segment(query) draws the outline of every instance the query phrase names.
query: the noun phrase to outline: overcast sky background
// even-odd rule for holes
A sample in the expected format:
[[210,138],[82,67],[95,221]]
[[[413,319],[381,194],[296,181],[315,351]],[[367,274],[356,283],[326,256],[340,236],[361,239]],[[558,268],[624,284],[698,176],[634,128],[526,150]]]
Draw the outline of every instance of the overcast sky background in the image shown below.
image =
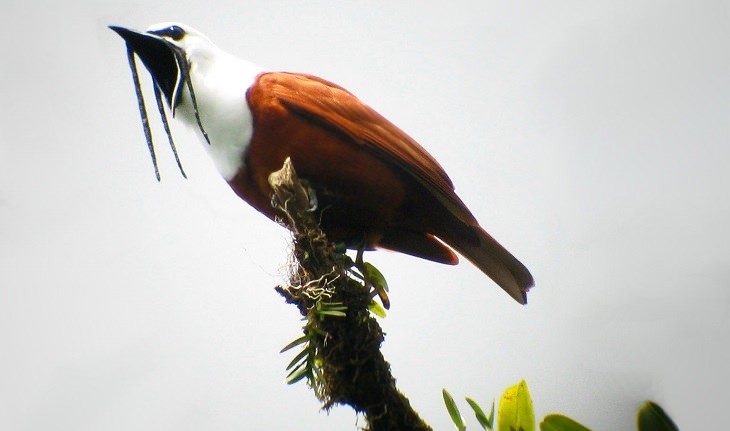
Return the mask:
[[445,166],[459,193],[485,227],[531,269],[537,281],[526,307],[520,307],[470,264],[447,267],[383,251],[366,255],[389,280],[393,307],[382,325],[387,334],[383,349],[401,388],[424,418],[437,429],[452,429],[439,392],[445,386],[459,399],[468,394],[486,406],[509,385],[527,379],[538,417],[560,411],[597,430],[632,429],[636,409],[645,398],[659,401],[683,429],[709,429],[726,422],[730,356],[730,108],[730,26],[727,1],[552,1],[354,2],[298,1],[144,2],[78,1],[37,3],[12,0],[4,8],[1,27],[0,114],[0,428],[6,430],[133,430],[356,429],[356,416],[347,408],[336,408],[327,416],[305,385],[286,386],[284,369],[291,356],[277,351],[299,335],[299,315],[272,290],[285,274],[289,234],[240,201],[220,178],[192,132],[176,124],[172,127],[189,180],[178,175],[158,121],[154,121],[163,180],[156,183],[143,137],[122,39],[105,27],[111,23],[142,29],[155,22],[174,20],[194,25],[224,49],[270,69],[313,73],[343,85],[421,142]]

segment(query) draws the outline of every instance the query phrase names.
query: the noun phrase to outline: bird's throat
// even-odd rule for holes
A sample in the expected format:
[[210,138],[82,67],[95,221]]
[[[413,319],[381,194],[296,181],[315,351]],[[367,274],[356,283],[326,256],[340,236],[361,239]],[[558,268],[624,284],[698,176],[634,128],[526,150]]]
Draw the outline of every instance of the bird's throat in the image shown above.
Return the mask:
[[[246,99],[246,93],[261,72],[261,68],[221,52],[215,56],[210,56],[203,61],[197,63],[195,58],[191,58],[189,77],[191,81],[202,128],[198,125],[189,89],[184,89],[180,105],[176,109],[176,118],[193,128],[210,155],[223,178],[230,181],[243,167],[243,156],[253,135],[253,122],[251,112]],[[207,141],[201,129],[205,130],[208,136]]]

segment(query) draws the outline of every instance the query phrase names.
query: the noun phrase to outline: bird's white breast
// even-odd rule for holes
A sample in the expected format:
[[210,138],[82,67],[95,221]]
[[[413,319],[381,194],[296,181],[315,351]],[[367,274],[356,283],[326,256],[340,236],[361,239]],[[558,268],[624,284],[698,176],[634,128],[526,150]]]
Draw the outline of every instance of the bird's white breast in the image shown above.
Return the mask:
[[180,104],[176,110],[176,116],[189,126],[196,130],[222,176],[227,180],[231,180],[243,166],[243,156],[252,137],[253,125],[252,115],[246,97],[247,90],[253,85],[258,74],[262,72],[261,68],[232,56],[218,49],[213,55],[209,55],[204,58],[191,59],[190,76],[202,125],[211,143],[207,143],[196,121],[190,96],[186,87]]

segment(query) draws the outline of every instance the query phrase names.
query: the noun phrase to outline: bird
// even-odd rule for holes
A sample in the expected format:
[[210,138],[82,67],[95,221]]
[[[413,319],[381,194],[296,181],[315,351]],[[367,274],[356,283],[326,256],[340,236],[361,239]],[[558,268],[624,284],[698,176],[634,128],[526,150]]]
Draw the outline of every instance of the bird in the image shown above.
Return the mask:
[[331,242],[362,250],[386,249],[444,264],[455,265],[460,261],[457,253],[466,258],[520,304],[527,304],[527,292],[535,283],[530,271],[504,247],[482,228],[472,213],[457,195],[452,181],[440,164],[415,140],[341,86],[310,74],[267,70],[224,51],[198,30],[182,23],[162,22],[140,31],[118,26],[108,26],[125,40],[131,57],[133,52],[151,73],[161,111],[160,92],[174,118],[193,128],[206,148],[219,172],[237,195],[261,213],[273,220],[280,215],[271,203],[272,191],[267,179],[289,157],[299,177],[305,179],[316,194],[318,216],[323,230]]

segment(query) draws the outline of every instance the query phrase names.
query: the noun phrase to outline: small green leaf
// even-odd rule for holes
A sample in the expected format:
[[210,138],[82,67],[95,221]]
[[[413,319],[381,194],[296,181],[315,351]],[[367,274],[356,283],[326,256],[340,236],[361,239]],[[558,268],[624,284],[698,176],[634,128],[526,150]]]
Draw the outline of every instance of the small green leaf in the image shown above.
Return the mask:
[[342,317],[346,316],[345,312],[348,308],[340,302],[316,302],[316,311],[318,315],[323,316],[327,315],[337,317]]
[[448,412],[452,420],[456,426],[458,431],[463,431],[467,428],[453,398],[445,388],[442,391],[443,398]]
[[540,431],[591,431],[590,429],[568,417],[558,414],[552,414],[546,416],[540,424]]
[[307,357],[310,351],[309,349],[304,349],[296,355],[290,362],[286,368],[286,370],[289,370],[293,368],[299,363]]
[[303,366],[294,370],[287,376],[286,380],[287,384],[291,385],[299,381],[305,377],[309,376],[308,367]]
[[659,405],[651,401],[646,401],[640,408],[638,414],[638,431],[679,431],[678,427]]
[[535,431],[535,420],[532,402],[526,382],[523,380],[517,384],[507,389],[500,400],[498,414],[498,431]]
[[285,347],[281,349],[279,353],[283,353],[301,344],[303,344],[309,341],[309,336],[307,335],[303,335],[305,336],[300,337],[286,345]]
[[375,301],[371,301],[369,305],[368,306],[369,311],[381,318],[386,318],[387,313],[385,309],[382,305]]
[[323,316],[344,317],[346,316],[345,311],[348,308],[340,302],[317,302],[316,309],[318,315]]
[[347,315],[344,312],[335,310],[321,310],[317,313],[321,316],[327,316],[340,317],[344,317]]
[[376,290],[380,291],[381,290],[387,292],[389,291],[386,279],[380,271],[373,265],[365,261],[363,264],[366,278],[372,283]]
[[472,398],[466,397],[466,401],[471,407],[475,414],[476,418],[484,430],[493,430],[494,402],[492,404],[491,412],[488,418],[481,408]]

